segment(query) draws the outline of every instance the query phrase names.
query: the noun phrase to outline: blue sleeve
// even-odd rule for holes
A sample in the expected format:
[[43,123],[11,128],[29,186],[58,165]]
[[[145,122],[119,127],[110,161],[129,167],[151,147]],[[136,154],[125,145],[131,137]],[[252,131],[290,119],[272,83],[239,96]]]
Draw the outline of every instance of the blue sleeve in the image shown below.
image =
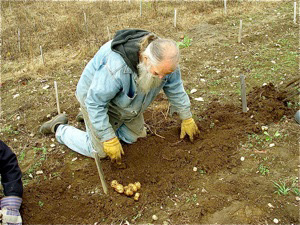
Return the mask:
[[116,95],[121,89],[121,85],[119,81],[113,76],[105,66],[102,66],[96,71],[92,82],[88,91],[87,96],[85,100],[85,105],[86,105],[90,121],[97,133],[98,138],[102,141],[108,140],[116,136],[114,130],[109,122],[108,109],[108,104]]
[[164,86],[163,89],[171,105],[170,114],[172,114],[175,112],[177,112],[182,120],[185,119],[191,118],[192,116],[190,109],[190,101],[188,96],[184,89],[181,77],[180,69],[178,67],[178,69],[168,76],[167,81]]

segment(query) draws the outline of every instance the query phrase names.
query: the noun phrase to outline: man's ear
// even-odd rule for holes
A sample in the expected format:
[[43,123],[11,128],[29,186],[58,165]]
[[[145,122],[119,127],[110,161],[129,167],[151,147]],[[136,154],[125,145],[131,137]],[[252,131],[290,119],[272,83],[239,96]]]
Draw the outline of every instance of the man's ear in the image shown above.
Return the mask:
[[148,63],[148,57],[144,55],[142,57],[143,62],[146,64]]

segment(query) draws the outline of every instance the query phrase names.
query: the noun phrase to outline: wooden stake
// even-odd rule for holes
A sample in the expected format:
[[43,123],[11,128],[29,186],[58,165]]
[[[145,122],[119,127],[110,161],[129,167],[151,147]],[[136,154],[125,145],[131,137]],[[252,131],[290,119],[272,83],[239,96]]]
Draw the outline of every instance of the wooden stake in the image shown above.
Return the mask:
[[295,0],[294,5],[294,20],[293,20],[296,25],[296,21],[297,9],[296,11],[297,7],[297,4]]
[[174,12],[174,27],[176,28],[177,12],[177,9],[175,9]]
[[84,19],[86,31],[88,33],[87,19],[86,14],[84,11]]
[[243,112],[247,112],[247,107],[246,92],[245,77],[242,73],[240,76],[241,85],[241,89],[242,105],[242,110]]
[[111,36],[110,31],[108,26],[107,25],[108,36],[109,40],[111,40]]
[[20,30],[18,27],[18,46],[19,52],[21,52],[21,48],[20,39]]
[[102,187],[105,194],[109,193],[108,192],[108,190],[106,182],[104,177],[104,173],[101,165],[100,158],[97,152],[94,152],[94,156],[98,172],[101,182]]
[[224,0],[224,12],[226,16],[227,13],[227,0]]
[[56,96],[56,101],[58,114],[61,114],[59,103],[58,92],[57,83],[58,82],[54,81],[54,84]]
[[40,46],[40,51],[41,55],[42,63],[45,64],[43,53],[42,46]]
[[142,0],[140,0],[140,18],[142,15]]
[[239,34],[238,37],[238,43],[241,43],[242,29],[242,20],[240,20]]

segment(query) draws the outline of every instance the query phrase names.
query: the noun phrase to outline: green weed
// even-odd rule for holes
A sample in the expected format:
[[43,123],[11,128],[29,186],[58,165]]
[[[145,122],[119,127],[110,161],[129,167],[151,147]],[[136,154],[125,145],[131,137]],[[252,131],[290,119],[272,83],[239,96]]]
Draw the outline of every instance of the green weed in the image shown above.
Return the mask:
[[42,201],[39,201],[38,204],[41,208],[44,204]]
[[260,174],[265,175],[267,175],[269,173],[269,169],[267,167],[262,164],[260,164],[258,169],[260,173]]
[[186,199],[186,203],[192,202],[196,203],[197,201],[197,196],[198,195],[194,194],[190,197],[187,197]]
[[177,46],[180,48],[185,48],[191,46],[192,39],[188,38],[189,37],[185,35],[183,41],[179,42],[176,42]]
[[274,181],[273,180],[273,184],[276,189],[277,189],[274,193],[278,194],[279,195],[287,195],[291,189],[288,187],[287,186],[285,182],[283,181],[279,181],[279,183],[278,183]]

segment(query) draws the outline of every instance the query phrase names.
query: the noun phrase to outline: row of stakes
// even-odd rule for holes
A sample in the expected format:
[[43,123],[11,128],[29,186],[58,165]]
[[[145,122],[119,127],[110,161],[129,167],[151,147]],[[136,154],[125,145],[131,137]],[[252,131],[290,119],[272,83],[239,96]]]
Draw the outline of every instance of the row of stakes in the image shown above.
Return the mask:
[[[238,37],[238,43],[241,43],[242,35],[242,20],[240,20],[239,30]],[[21,32],[19,28],[18,29],[18,49],[20,53],[21,51]],[[296,25],[296,18],[297,12],[296,7],[297,9],[297,4],[298,3],[294,2],[294,18],[293,20]],[[85,29],[88,34],[88,32],[87,17],[85,11],[84,13],[84,17]],[[45,61],[43,53],[42,46],[40,46],[40,51],[42,63],[45,64]],[[174,12],[174,27],[176,27],[177,19],[177,9],[175,9]],[[227,5],[226,1],[228,0],[224,0],[224,13],[227,14]],[[108,26],[107,27],[107,31],[109,40],[112,38],[110,30]],[[140,16],[142,16],[142,0],[140,0]],[[130,0],[129,0],[129,4],[130,2]]]

